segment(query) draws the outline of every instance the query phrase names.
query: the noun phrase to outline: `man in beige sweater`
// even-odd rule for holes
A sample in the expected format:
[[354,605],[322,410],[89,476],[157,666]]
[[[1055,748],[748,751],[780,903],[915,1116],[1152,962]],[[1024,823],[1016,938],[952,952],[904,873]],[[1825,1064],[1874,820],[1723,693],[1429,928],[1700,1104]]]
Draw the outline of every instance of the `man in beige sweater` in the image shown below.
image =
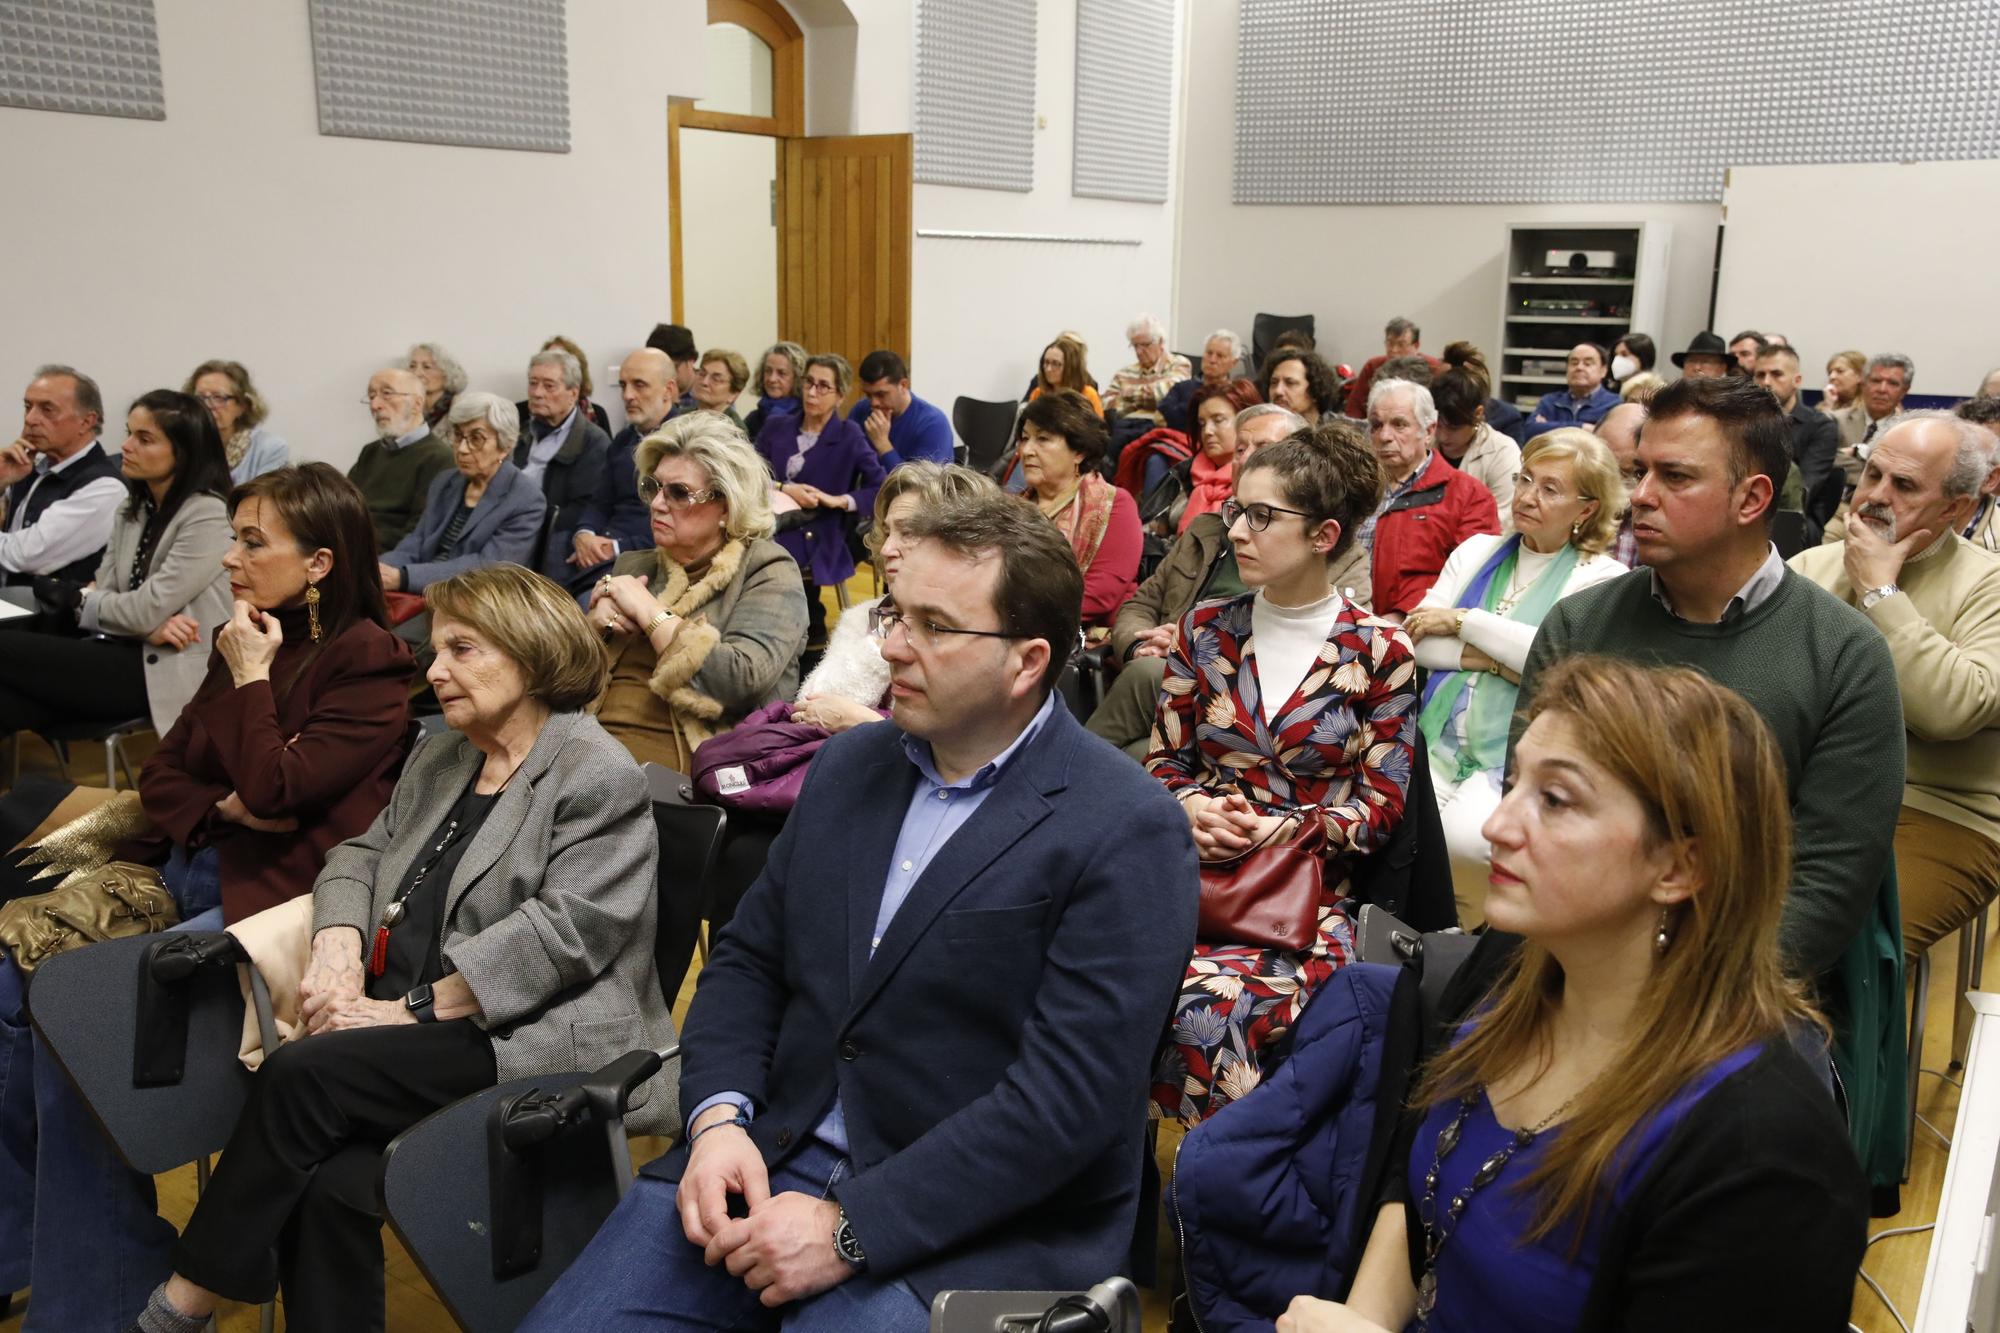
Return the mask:
[[1908,413],[1877,433],[1853,497],[1853,517],[1843,541],[1804,551],[1789,562],[1799,573],[1857,607],[1882,631],[1894,658],[1908,738],[1906,784],[1894,846],[1906,953],[1913,959],[1967,922],[2000,892],[2000,557],[1962,539],[1992,460],[1992,439],[1977,426],[1940,411]]

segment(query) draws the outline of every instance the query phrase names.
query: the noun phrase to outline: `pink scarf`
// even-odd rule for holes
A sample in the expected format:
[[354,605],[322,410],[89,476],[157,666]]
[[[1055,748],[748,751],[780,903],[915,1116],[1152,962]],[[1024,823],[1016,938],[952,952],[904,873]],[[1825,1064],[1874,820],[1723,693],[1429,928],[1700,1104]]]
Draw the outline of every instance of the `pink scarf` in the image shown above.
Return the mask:
[[1198,451],[1192,458],[1190,495],[1177,532],[1185,532],[1194,518],[1201,514],[1219,511],[1232,492],[1233,478],[1233,459],[1221,462],[1212,462],[1206,453]]

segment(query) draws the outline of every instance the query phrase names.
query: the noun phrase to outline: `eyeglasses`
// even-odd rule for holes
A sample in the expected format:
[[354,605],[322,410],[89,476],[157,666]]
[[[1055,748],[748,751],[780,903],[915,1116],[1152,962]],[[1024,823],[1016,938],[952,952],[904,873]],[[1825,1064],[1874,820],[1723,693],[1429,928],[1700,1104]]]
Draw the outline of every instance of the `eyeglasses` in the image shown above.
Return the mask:
[[390,400],[407,397],[416,396],[406,391],[382,390],[370,389],[363,401],[372,406],[376,401]]
[[498,443],[498,436],[489,431],[481,428],[460,428],[453,432],[453,444],[472,449],[491,447]]
[[1537,496],[1542,503],[1554,505],[1576,498],[1549,482],[1537,482],[1532,475],[1524,472],[1515,476],[1514,481],[1517,494],[1531,492]]
[[669,483],[664,485],[653,476],[640,477],[637,483],[637,493],[642,502],[649,505],[663,493],[669,508],[676,511],[683,511],[695,505],[708,502],[719,497],[715,490],[695,490],[681,483]]
[[949,635],[1016,639],[1022,636],[1003,631],[993,631],[940,626],[926,619],[911,619],[899,610],[879,603],[869,611],[869,628],[872,636],[881,641],[887,641],[893,631],[899,626],[905,630],[912,645],[921,648],[929,648],[936,643],[938,636]]
[[804,393],[833,393],[837,391],[835,385],[808,378],[803,383],[802,388]]
[[198,399],[206,406],[212,409],[226,404],[236,400],[236,395],[232,394],[209,393],[197,395]]
[[1294,515],[1306,519],[1311,517],[1305,512],[1262,503],[1242,504],[1233,499],[1224,501],[1220,511],[1225,523],[1225,528],[1233,527],[1239,518],[1244,520],[1251,531],[1260,532],[1267,530],[1275,515],[1281,513]]

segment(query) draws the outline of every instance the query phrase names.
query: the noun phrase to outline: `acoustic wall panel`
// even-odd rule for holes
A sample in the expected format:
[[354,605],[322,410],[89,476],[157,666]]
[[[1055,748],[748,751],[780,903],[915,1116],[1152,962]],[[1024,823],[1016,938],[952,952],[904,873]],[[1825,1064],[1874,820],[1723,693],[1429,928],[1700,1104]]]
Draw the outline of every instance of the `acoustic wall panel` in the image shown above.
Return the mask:
[[563,0],[311,0],[311,26],[321,134],[327,135],[552,152],[569,151],[566,36]]
[[1022,192],[1032,189],[1035,78],[1036,0],[916,0],[916,44],[913,131],[913,177],[916,182]]
[[1173,34],[1173,0],[1077,0],[1076,95],[1072,191],[1074,195],[1162,203],[1168,198]]
[[1240,0],[1235,198],[1238,203],[1707,202],[1721,199],[1724,168],[1738,165],[2000,158],[2000,9],[1992,0],[1771,0],[1759,5],[1663,0],[1425,0]]
[[0,3],[0,104],[43,110],[158,120],[166,118],[153,0],[5,0]]

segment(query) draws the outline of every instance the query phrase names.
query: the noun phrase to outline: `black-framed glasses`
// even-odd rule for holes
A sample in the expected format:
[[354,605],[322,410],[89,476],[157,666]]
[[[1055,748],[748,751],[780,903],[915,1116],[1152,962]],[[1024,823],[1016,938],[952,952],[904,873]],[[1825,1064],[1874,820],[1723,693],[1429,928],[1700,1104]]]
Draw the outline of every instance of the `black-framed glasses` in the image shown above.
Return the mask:
[[1220,511],[1227,528],[1232,527],[1239,518],[1244,519],[1252,532],[1261,532],[1268,528],[1275,514],[1283,513],[1309,519],[1310,515],[1302,511],[1261,503],[1242,504],[1232,498],[1223,503]]
[[881,641],[886,641],[895,628],[901,625],[914,645],[929,646],[935,643],[938,637],[951,635],[1008,639],[1017,639],[1023,636],[1005,631],[994,631],[941,626],[927,619],[913,619],[898,609],[879,603],[869,611],[869,627],[871,635]]
[[643,503],[650,505],[654,499],[664,493],[668,506],[677,511],[715,499],[719,494],[713,490],[696,490],[677,482],[663,485],[656,477],[645,476],[638,479],[636,492]]

